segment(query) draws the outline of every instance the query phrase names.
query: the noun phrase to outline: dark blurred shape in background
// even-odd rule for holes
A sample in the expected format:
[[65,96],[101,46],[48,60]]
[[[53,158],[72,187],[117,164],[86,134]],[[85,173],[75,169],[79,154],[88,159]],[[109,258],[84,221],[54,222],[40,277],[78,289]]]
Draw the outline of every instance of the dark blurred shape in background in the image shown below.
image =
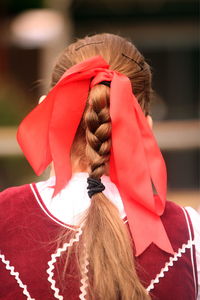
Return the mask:
[[51,70],[56,57],[63,48],[76,38],[102,32],[109,32],[119,34],[128,38],[138,47],[152,67],[153,77],[153,87],[155,91],[153,96],[152,115],[155,121],[154,131],[166,160],[168,171],[170,196],[177,201],[182,198],[184,204],[191,199],[193,207],[197,207],[198,203],[200,179],[200,127],[199,116],[200,112],[199,93],[199,1],[187,0],[103,0],[96,1],[90,0],[60,0],[54,1],[28,0],[5,0],[0,2],[0,161],[0,188],[36,180],[30,167],[23,157],[15,141],[16,128],[20,121],[37,103],[39,96],[48,91]]

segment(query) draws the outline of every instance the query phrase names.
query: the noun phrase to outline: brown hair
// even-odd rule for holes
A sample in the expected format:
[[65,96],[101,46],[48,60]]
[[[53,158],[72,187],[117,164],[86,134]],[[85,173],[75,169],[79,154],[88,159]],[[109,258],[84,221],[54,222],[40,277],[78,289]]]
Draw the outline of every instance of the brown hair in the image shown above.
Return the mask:
[[[82,269],[81,264],[87,252],[88,256],[89,268],[88,277],[88,291],[89,299],[108,300],[121,299],[125,300],[136,299],[151,299],[142,285],[137,275],[134,260],[134,247],[128,229],[119,215],[119,211],[111,201],[102,193],[97,193],[91,197],[91,204],[82,223],[83,233],[79,242],[76,252],[79,262],[80,274]],[[71,66],[95,55],[101,55],[107,62],[112,70],[115,70],[128,76],[132,84],[133,92],[137,98],[145,114],[148,114],[150,98],[151,84],[151,74],[150,69],[143,57],[133,44],[121,37],[111,34],[100,34],[89,37],[86,37],[72,44],[64,50],[63,54],[59,58],[52,75],[52,87],[56,84],[64,72]],[[87,103],[84,114],[78,128],[71,151],[72,160],[79,160],[80,169],[89,171],[89,176],[96,179],[100,179],[103,174],[109,174],[109,161],[111,145],[111,133],[112,129],[109,111],[110,98],[109,93],[109,87],[99,83],[90,90]],[[62,233],[61,238],[62,244],[68,236],[68,235]]]

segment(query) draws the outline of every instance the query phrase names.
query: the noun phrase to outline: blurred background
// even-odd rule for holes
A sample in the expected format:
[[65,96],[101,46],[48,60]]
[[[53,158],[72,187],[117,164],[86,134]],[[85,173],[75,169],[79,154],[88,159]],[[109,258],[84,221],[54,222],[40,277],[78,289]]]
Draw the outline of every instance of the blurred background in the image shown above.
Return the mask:
[[[200,133],[199,68],[199,2],[195,0],[84,0],[17,0],[1,0],[0,5],[0,190],[9,186],[22,184],[38,180],[23,156],[16,142],[16,129],[20,121],[37,103],[40,96],[48,91],[51,71],[56,58],[62,49],[77,38],[96,33],[105,32],[115,33],[131,39],[143,54],[148,62],[152,66],[153,76],[153,87],[156,92],[154,96],[151,111],[154,121],[154,132],[166,161],[168,172],[168,198],[184,205],[190,205],[196,208],[200,207]],[[48,172],[42,178],[48,176]]]

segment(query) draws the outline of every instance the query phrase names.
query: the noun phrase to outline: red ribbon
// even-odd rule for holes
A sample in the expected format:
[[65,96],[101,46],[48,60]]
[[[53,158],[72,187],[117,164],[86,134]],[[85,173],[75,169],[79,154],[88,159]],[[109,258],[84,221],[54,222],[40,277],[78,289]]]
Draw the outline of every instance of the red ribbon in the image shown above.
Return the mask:
[[[71,171],[70,150],[87,101],[89,89],[102,81],[111,81],[110,92],[110,113],[112,125],[112,144],[110,160],[110,178],[117,186],[121,195],[136,249],[136,255],[140,255],[152,242],[161,249],[169,253],[173,253],[172,247],[160,217],[163,213],[165,207],[166,191],[166,171],[165,164],[154,137],[138,102],[132,92],[130,80],[124,75],[109,69],[109,65],[100,56],[96,56],[72,67],[66,71],[60,80],[52,89],[42,103],[37,106],[21,123],[18,130],[17,139],[27,159],[38,176],[39,176],[53,160],[56,177],[54,196],[63,188],[71,177]],[[152,183],[157,191],[156,197],[153,193]]]

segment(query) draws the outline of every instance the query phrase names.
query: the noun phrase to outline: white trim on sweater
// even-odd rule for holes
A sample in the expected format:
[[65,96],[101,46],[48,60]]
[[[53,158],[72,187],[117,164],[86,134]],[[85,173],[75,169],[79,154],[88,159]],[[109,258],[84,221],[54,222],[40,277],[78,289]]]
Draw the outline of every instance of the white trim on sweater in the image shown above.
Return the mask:
[[19,286],[23,291],[23,293],[27,298],[27,300],[34,300],[36,299],[31,297],[29,291],[28,293],[27,287],[22,281],[19,276],[19,272],[16,272],[14,266],[12,266],[10,265],[10,261],[5,258],[5,255],[1,254],[0,255],[0,260],[1,260],[3,264],[5,264],[7,270],[10,271],[10,275],[14,277],[16,281]]

